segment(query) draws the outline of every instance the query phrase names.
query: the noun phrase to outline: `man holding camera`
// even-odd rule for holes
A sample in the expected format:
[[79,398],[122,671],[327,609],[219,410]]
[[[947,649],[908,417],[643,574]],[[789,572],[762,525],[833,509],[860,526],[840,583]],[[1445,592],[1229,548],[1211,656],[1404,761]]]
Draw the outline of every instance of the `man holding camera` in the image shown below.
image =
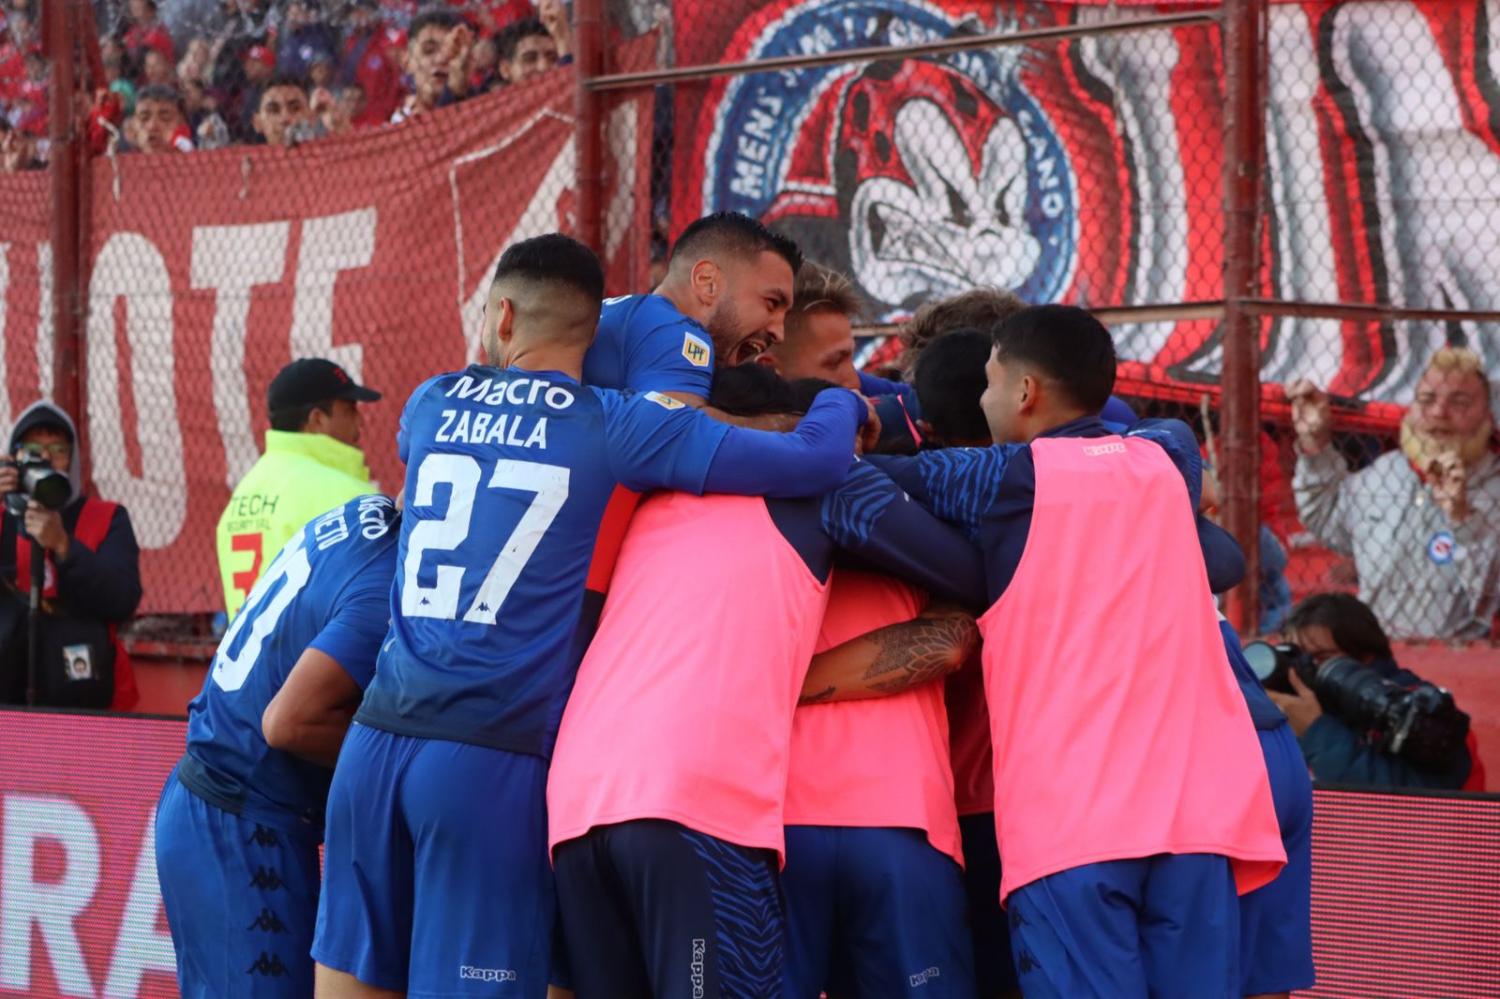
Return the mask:
[[[1282,633],[1317,670],[1315,691],[1295,666],[1285,672],[1293,692],[1266,691],[1286,715],[1298,738],[1307,763],[1316,780],[1335,783],[1440,789],[1483,790],[1483,777],[1467,727],[1468,720],[1442,691],[1395,663],[1390,642],[1370,608],[1351,595],[1336,592],[1311,595],[1292,610]],[[1397,744],[1394,736],[1403,726],[1382,721],[1386,716],[1404,716],[1411,712],[1405,740]],[[1360,664],[1358,671],[1340,671],[1333,668],[1339,658]],[[1370,672],[1385,682],[1369,683]],[[1365,712],[1355,719],[1354,704]],[[1415,703],[1405,704],[1402,697],[1415,697]]]
[[76,430],[70,417],[51,403],[37,402],[22,413],[10,435],[6,461],[0,464],[0,495],[4,495],[4,511],[0,518],[0,693],[0,702],[23,703],[27,700],[29,651],[27,606],[34,558],[43,557],[43,599],[37,643],[37,703],[52,706],[94,707],[128,711],[138,698],[130,664],[114,630],[133,615],[141,598],[138,545],[125,507],[86,495],[82,490]]

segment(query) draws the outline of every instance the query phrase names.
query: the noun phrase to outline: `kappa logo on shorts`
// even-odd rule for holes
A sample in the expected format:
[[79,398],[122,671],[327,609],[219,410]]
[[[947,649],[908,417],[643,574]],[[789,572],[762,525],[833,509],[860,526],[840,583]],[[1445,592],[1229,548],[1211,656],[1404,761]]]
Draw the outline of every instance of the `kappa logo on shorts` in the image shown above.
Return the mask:
[[262,866],[257,868],[250,882],[251,887],[263,890],[277,890],[283,887],[284,883],[275,869]]
[[246,974],[258,974],[270,977],[279,977],[290,974],[278,955],[262,951],[256,961],[247,969]]
[[705,984],[706,940],[702,938],[693,938],[691,942],[692,952],[690,967],[693,999],[704,999],[705,993]]
[[696,367],[708,367],[711,362],[712,350],[708,343],[691,332],[686,332],[684,336],[682,355],[688,362]]
[[519,979],[515,970],[505,969],[489,969],[463,965],[460,969],[460,979],[490,982],[515,982]]
[[930,981],[940,977],[940,969],[934,966],[917,973],[909,976],[909,986],[914,988],[924,986]]
[[250,923],[246,930],[258,930],[273,933],[287,933],[287,927],[272,910],[267,907],[263,907],[258,917]]
[[279,839],[274,830],[263,826],[257,825],[254,832],[246,841],[247,845],[253,845],[261,847],[273,847],[279,845]]
[[1088,446],[1083,447],[1083,451],[1086,456],[1100,456],[1109,454],[1126,453],[1127,449],[1122,442],[1112,442],[1107,444]]

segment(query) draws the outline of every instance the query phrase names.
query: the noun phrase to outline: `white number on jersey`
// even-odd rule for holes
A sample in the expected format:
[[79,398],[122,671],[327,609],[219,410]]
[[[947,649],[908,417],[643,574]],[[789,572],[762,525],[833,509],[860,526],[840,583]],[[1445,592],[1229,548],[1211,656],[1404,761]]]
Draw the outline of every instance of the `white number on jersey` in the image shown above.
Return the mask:
[[[265,640],[274,629],[287,607],[307,583],[310,576],[310,564],[303,530],[296,533],[256,583],[222,641],[212,667],[212,679],[222,690],[233,692],[241,687],[258,659]],[[236,655],[229,654],[240,634],[248,626],[251,631]],[[267,594],[275,587],[276,593],[267,600]]]
[[[457,616],[464,566],[438,563],[434,585],[420,585],[417,577],[426,551],[453,551],[468,537],[481,471],[477,460],[467,455],[431,454],[419,466],[413,507],[432,506],[437,484],[450,485],[448,506],[441,519],[420,521],[410,532],[404,567],[401,606],[403,616],[454,620]],[[570,470],[566,467],[507,459],[498,460],[486,486],[530,492],[534,497],[490,567],[463,618],[466,622],[492,625],[515,582],[568,497]]]

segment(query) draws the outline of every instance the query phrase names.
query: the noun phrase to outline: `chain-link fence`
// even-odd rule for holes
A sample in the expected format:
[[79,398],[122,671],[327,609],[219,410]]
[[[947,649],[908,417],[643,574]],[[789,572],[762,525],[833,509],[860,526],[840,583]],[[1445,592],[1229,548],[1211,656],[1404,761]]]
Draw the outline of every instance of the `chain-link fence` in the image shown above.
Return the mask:
[[[673,235],[708,210],[744,210],[796,238],[810,257],[851,277],[865,307],[860,361],[872,370],[896,361],[896,331],[919,305],[977,286],[1004,287],[1028,301],[1072,301],[1098,310],[1114,326],[1121,359],[1119,391],[1143,413],[1189,417],[1223,480],[1226,512],[1261,558],[1260,613],[1246,629],[1272,628],[1294,600],[1327,588],[1361,593],[1396,637],[1476,638],[1491,634],[1500,590],[1500,483],[1483,395],[1500,366],[1500,319],[1489,261],[1500,156],[1488,5],[1417,2],[1268,5],[1260,32],[1253,6],[886,0],[574,0],[572,36],[579,67],[434,110],[405,125],[330,137],[291,150],[232,148],[175,157],[100,155],[82,173],[84,260],[70,281],[87,313],[81,399],[98,488],[131,506],[146,553],[149,610],[208,610],[219,601],[211,535],[229,487],[261,450],[266,381],[290,357],[321,352],[389,395],[369,412],[364,445],[377,481],[390,486],[398,470],[390,444],[400,397],[426,373],[474,355],[484,273],[507,240],[558,226],[587,235],[605,252],[613,294],[655,286]],[[47,220],[34,212],[9,235],[6,388],[9,415],[47,389],[48,337],[9,335],[49,325]],[[1233,158],[1234,88],[1249,88],[1259,110],[1254,168]],[[389,9],[380,54],[411,72],[411,14]],[[0,186],[0,205],[22,212],[45,187],[19,176]],[[1248,344],[1260,367],[1259,398],[1224,373]],[[1477,354],[1445,356],[1441,398],[1420,391],[1430,357],[1449,344]],[[1255,61],[1243,61],[1221,27],[1228,15],[1250,20]],[[522,2],[469,23],[480,41],[499,42],[483,25],[538,10]],[[1240,202],[1225,181],[1249,170],[1257,182]],[[281,25],[285,5],[250,5]],[[1285,389],[1305,389],[1297,423]],[[1225,287],[1249,254],[1248,283]],[[372,28],[341,23],[345,43]]]

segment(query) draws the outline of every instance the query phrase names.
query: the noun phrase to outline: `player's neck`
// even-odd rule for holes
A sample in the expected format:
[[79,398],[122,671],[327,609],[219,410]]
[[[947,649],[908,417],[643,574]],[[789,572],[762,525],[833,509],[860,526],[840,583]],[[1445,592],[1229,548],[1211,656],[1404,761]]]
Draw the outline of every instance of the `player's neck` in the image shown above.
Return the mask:
[[551,345],[515,345],[505,347],[496,362],[496,367],[513,368],[529,371],[552,371],[561,373],[581,382],[582,377],[583,351],[571,346]]
[[708,317],[705,310],[688,288],[682,287],[669,276],[651,293],[667,300],[685,316],[701,325],[705,324]]

